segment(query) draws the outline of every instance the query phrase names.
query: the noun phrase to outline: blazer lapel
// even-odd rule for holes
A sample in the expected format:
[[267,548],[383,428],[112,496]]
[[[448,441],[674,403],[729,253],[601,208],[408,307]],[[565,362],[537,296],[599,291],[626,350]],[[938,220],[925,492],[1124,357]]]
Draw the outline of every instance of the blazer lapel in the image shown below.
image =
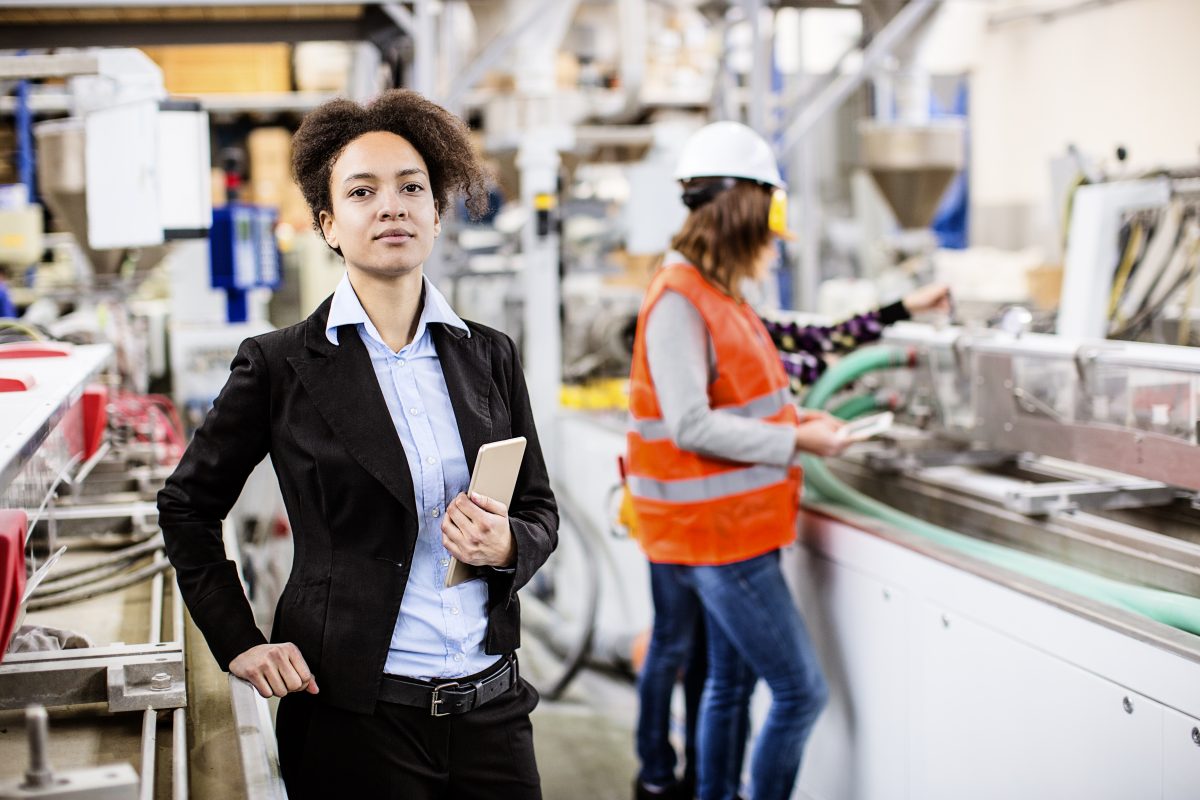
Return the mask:
[[460,328],[438,323],[429,326],[437,352],[455,415],[468,467],[473,470],[476,455],[480,447],[491,440],[492,430],[489,400],[489,390],[491,382],[491,361],[488,343],[479,335],[470,336]]
[[335,346],[324,336],[330,303],[328,299],[305,323],[305,346],[316,355],[310,358],[292,357],[288,359],[319,412],[353,457],[415,516],[416,512],[415,495],[408,463],[366,349],[354,328],[349,325],[339,329],[339,345]]

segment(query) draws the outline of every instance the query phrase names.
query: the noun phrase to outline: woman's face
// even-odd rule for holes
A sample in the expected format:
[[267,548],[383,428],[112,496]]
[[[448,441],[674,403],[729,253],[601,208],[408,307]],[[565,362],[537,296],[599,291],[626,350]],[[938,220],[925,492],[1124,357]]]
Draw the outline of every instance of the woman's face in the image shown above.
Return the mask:
[[752,278],[757,281],[761,281],[768,277],[770,273],[770,269],[775,262],[778,256],[777,237],[771,236],[770,240],[763,248],[760,252],[753,269]]
[[320,215],[321,228],[328,244],[341,250],[348,268],[387,278],[400,277],[420,268],[428,257],[440,232],[440,219],[432,191],[427,165],[418,151],[405,138],[389,132],[375,131],[356,138],[346,147],[332,167],[330,183],[332,212],[322,211]]

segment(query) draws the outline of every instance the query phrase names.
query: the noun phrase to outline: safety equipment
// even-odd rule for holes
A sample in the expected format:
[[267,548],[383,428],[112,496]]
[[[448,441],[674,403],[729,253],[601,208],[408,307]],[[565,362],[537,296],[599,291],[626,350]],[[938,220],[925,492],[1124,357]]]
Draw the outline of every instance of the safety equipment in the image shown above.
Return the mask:
[[650,561],[691,565],[732,563],[766,553],[791,542],[795,536],[802,475],[800,468],[731,462],[680,449],[670,440],[651,378],[643,336],[648,315],[665,290],[678,291],[698,309],[714,345],[717,378],[709,387],[710,406],[723,412],[783,425],[796,425],[800,416],[791,403],[787,377],[768,333],[753,308],[726,295],[702,277],[693,264],[669,263],[652,281],[640,314],[630,382],[631,428],[627,435],[628,455],[627,482],[635,510],[641,545]]
[[746,125],[731,121],[721,121],[707,125],[691,135],[684,145],[676,168],[675,179],[682,181],[705,177],[730,177],[753,181],[780,189],[786,189],[770,145],[758,134]]
[[[770,145],[757,133],[745,125],[731,121],[722,121],[707,125],[692,135],[684,145],[675,173],[676,179],[685,182],[700,178],[731,178],[751,181],[773,188],[768,221],[769,230],[785,240],[792,241],[798,237],[788,229],[786,184],[782,178]],[[684,189],[684,204],[693,211],[733,185],[731,181]]]
[[771,232],[787,241],[794,241],[799,237],[788,229],[788,212],[787,195],[785,190],[776,188],[773,192],[768,214],[768,227]]

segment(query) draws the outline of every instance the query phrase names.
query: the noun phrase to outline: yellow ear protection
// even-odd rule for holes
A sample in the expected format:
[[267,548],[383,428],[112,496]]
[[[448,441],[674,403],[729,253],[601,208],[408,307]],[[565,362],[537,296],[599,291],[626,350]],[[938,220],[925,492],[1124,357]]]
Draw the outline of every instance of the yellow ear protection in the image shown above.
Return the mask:
[[[736,185],[738,179],[726,177],[715,179],[704,179],[684,184],[682,199],[688,210],[694,211],[711,201],[720,194]],[[789,242],[797,239],[796,235],[788,229],[788,216],[787,212],[788,200],[786,192],[779,188],[773,188],[765,184],[761,184],[772,190],[771,199],[768,214],[768,227],[771,232]]]
[[787,192],[780,188],[775,188],[772,193],[771,201],[768,214],[768,227],[770,231],[786,241],[793,241],[797,239],[797,235],[788,229],[788,216],[787,212],[788,204]]

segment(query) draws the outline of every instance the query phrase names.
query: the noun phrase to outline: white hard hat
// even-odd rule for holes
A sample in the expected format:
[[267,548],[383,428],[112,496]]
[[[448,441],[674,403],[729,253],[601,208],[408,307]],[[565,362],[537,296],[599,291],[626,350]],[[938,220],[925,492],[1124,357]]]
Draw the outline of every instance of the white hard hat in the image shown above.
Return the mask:
[[707,125],[696,132],[684,143],[674,177],[681,181],[705,177],[729,177],[754,181],[782,189],[786,189],[771,148],[762,137],[746,125],[731,121],[721,121]]

